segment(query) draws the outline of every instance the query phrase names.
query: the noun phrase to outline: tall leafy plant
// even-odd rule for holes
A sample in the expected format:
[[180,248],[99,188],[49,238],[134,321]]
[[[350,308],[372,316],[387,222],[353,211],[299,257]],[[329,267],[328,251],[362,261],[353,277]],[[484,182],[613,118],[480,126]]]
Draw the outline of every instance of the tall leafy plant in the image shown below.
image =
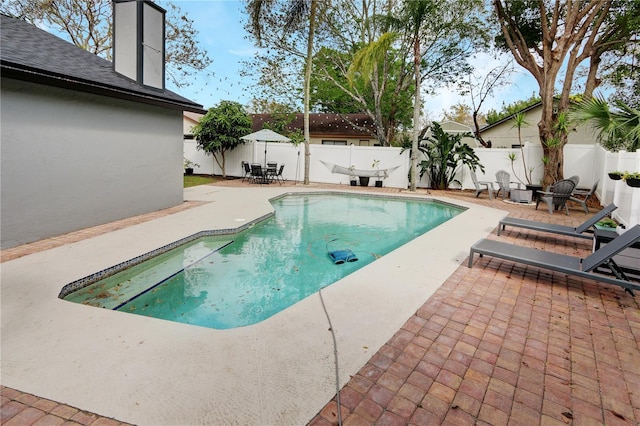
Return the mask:
[[[511,121],[513,121],[512,128],[517,128],[518,138],[521,156],[523,164],[525,178],[528,184],[532,184],[531,178],[532,170],[527,170],[526,158],[525,158],[523,145],[521,135],[521,131],[523,127],[530,126],[526,119],[525,113],[520,112],[515,114]],[[516,158],[510,158],[512,161],[512,169],[513,167],[513,160]],[[515,169],[514,172],[515,175]]]
[[209,109],[206,115],[202,117],[197,125],[193,128],[193,134],[198,144],[198,148],[212,155],[215,161],[222,170],[222,176],[226,178],[225,163],[225,154],[244,142],[240,137],[247,135],[251,132],[251,119],[241,104],[233,101],[221,101],[218,105]]
[[452,182],[461,183],[454,178],[462,166],[466,166],[473,170],[479,169],[484,172],[484,167],[472,148],[462,142],[463,137],[472,137],[471,133],[455,134],[450,134],[444,131],[438,123],[433,123],[431,127],[431,135],[421,142],[418,149],[427,159],[420,162],[420,177],[428,174],[432,188],[437,189],[447,189]]

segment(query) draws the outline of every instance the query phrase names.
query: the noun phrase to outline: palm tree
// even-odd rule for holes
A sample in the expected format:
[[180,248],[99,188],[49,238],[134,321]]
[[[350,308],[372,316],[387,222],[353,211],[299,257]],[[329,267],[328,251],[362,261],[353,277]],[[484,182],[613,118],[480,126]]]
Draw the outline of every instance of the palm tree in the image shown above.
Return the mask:
[[417,164],[420,133],[421,130],[419,124],[420,120],[421,102],[420,98],[421,82],[421,69],[420,65],[422,57],[421,50],[421,30],[426,17],[431,14],[436,6],[432,0],[410,0],[405,2],[404,15],[404,20],[408,25],[411,31],[412,42],[413,46],[413,53],[415,88],[414,100],[413,123],[412,146],[410,164],[410,191],[415,192],[417,181]]
[[[308,19],[308,31],[304,79],[304,125],[305,165],[304,184],[309,184],[310,154],[310,150],[309,146],[310,142],[309,122],[310,100],[310,83],[312,67],[314,35],[316,26],[317,6],[319,0],[288,0],[287,9],[282,27],[284,33],[294,30],[300,26],[304,21]],[[259,45],[261,42],[261,37],[263,24],[262,15],[267,8],[273,7],[277,0],[250,0],[247,7],[250,15],[250,22]]]
[[613,101],[614,109],[611,109],[609,105],[602,97],[596,96],[584,101],[573,107],[570,115],[572,120],[581,123],[589,123],[592,127],[598,131],[598,136],[604,143],[606,147],[614,150],[625,149],[630,152],[634,152],[640,148],[640,110],[631,107],[620,101]]
[[413,52],[414,75],[415,83],[412,144],[410,162],[410,191],[416,191],[419,144],[421,130],[419,125],[421,108],[420,89],[422,76],[420,64],[422,59],[421,44],[421,31],[428,15],[432,14],[436,6],[434,0],[406,0],[403,6],[402,13],[399,18],[387,17],[390,26],[396,28],[399,32],[387,32],[381,35],[380,38],[357,52],[349,69],[349,78],[352,79],[356,72],[361,73],[367,82],[376,73],[378,64],[383,60],[385,53],[396,39],[402,34],[409,34],[409,39]]
[[[521,131],[522,127],[526,127],[530,124],[526,121],[526,117],[524,113],[520,112],[513,116],[512,120],[513,122],[512,128],[517,128],[518,138],[524,170],[525,178],[528,184],[532,184],[531,177],[532,172],[531,169],[527,175],[527,168],[521,136]],[[513,166],[513,159],[512,164]]]

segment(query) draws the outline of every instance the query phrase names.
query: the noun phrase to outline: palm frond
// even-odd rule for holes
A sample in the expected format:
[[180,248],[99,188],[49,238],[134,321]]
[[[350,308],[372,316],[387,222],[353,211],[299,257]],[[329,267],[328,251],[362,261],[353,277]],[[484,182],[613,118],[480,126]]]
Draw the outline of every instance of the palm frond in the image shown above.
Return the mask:
[[398,33],[388,32],[381,35],[377,40],[370,43],[366,46],[356,52],[351,63],[348,70],[347,77],[352,86],[356,74],[360,74],[366,85],[371,79],[373,71],[376,65],[382,61],[392,44],[398,37]]
[[570,113],[570,120],[579,123],[588,123],[592,129],[596,130],[600,139],[606,139],[615,135],[615,125],[612,118],[608,103],[601,97],[595,96],[585,100],[574,107]]

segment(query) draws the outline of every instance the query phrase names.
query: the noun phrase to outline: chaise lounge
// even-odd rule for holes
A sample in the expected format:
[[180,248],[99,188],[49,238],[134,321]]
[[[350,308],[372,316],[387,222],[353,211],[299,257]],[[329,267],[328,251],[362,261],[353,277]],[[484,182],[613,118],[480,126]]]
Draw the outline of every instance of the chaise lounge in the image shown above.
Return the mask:
[[[631,228],[585,258],[581,258],[512,244],[488,239],[483,239],[474,244],[470,249],[468,268],[472,267],[474,256],[477,252],[480,257],[487,255],[523,264],[607,283],[621,286],[633,296],[633,290],[640,290],[640,283],[631,282],[612,258],[623,250],[640,241],[640,224]],[[600,266],[607,267],[613,275],[605,275],[594,271]]]
[[534,221],[511,217],[505,217],[499,222],[497,234],[499,236],[506,226],[518,227],[532,230],[582,238],[591,239],[594,235],[584,233],[605,217],[610,215],[617,207],[615,204],[611,203],[586,221],[576,227]]

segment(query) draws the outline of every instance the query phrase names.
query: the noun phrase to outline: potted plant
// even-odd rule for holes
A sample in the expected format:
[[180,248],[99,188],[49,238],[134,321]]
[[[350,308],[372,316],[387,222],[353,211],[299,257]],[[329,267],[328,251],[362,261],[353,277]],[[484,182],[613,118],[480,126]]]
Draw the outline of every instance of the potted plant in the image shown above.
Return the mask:
[[618,171],[614,171],[608,173],[609,178],[613,180],[621,180],[623,175],[623,172]]
[[356,186],[357,179],[354,171],[355,170],[355,166],[353,165],[352,164],[349,168],[351,174],[350,175],[350,186]]
[[382,187],[382,185],[384,177],[380,173],[379,166],[380,160],[374,159],[372,164],[372,168],[375,168],[377,171],[377,178],[375,183],[375,187]]
[[185,158],[184,159],[184,166],[185,174],[188,175],[192,175],[194,171],[194,167],[199,167],[199,164],[197,164]]
[[608,218],[598,221],[595,225],[596,229],[607,230],[615,230],[618,226],[616,222],[609,218]]
[[624,173],[623,178],[629,187],[640,187],[640,173]]

